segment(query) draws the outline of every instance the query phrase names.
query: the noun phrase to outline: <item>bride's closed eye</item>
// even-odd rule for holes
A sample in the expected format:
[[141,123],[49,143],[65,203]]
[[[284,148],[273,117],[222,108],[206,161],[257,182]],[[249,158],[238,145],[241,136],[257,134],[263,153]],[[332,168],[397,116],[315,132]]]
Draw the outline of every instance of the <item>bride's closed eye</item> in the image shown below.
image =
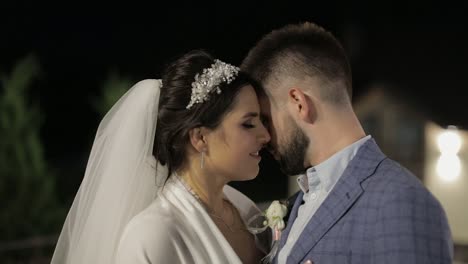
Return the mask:
[[252,124],[248,123],[244,123],[243,125],[242,123],[242,126],[248,129],[255,128],[256,126]]
[[262,118],[255,117],[255,118],[248,120],[242,124],[242,126],[248,129],[256,128],[257,126],[253,123],[260,123],[264,125],[265,126],[263,123]]

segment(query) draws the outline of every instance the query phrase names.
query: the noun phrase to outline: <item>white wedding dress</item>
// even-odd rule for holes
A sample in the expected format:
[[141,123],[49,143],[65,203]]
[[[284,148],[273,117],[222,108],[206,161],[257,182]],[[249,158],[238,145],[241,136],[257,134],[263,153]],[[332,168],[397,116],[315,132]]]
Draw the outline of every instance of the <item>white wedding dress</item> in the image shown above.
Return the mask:
[[[178,176],[173,175],[169,179],[160,195],[151,205],[132,220],[125,229],[116,256],[116,263],[120,264],[129,263],[145,264],[154,263],[241,263],[241,261],[202,205],[186,188]],[[250,218],[260,212],[254,203],[244,195],[227,184],[224,188],[225,197],[235,205],[245,222]],[[261,248],[260,242],[256,239],[257,245]]]

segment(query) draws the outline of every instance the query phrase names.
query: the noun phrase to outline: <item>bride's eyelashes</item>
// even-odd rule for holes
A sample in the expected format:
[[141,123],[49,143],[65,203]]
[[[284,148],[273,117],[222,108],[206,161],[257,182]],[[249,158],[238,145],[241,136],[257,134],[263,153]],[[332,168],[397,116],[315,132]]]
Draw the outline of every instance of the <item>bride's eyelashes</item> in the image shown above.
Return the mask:
[[[266,128],[268,129],[269,127],[269,120],[268,120],[265,118],[259,118],[258,122]],[[254,128],[257,126],[251,123],[254,121],[250,121],[246,123],[241,124],[243,125],[242,126],[248,129]]]
[[242,127],[249,129],[255,128],[255,125],[247,123],[245,123],[241,125],[244,126]]
[[249,120],[248,120],[241,125],[245,128],[248,129],[256,128],[257,126],[252,123],[259,122],[261,123],[261,120],[257,119],[251,119]]
[[255,128],[258,126],[253,123],[257,123],[257,119],[248,119],[250,120],[246,120],[242,125],[244,128],[249,129]]

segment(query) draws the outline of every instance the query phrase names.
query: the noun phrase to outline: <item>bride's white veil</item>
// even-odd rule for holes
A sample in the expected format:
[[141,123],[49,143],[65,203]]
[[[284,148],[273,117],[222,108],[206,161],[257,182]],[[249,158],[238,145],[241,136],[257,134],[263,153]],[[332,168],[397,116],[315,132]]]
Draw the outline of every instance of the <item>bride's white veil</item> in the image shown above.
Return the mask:
[[122,232],[127,223],[137,214],[150,204],[163,184],[167,176],[167,168],[159,164],[152,154],[156,127],[161,84],[161,80],[145,80],[137,83],[116,103],[103,119],[98,129],[88,162],[85,175],[67,217],[58,241],[51,264],[113,263],[115,253]]

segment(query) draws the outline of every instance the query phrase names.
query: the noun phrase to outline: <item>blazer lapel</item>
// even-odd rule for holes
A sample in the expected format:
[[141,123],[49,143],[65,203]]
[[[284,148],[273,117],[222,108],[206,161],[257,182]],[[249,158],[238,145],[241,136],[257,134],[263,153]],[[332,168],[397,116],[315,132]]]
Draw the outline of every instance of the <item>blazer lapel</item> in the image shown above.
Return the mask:
[[[286,263],[299,263],[304,257],[320,240],[331,228],[350,208],[363,192],[363,190],[360,183],[365,179],[371,176],[380,162],[385,159],[385,155],[380,150],[373,139],[370,139],[363,144],[347,167],[340,179],[322,204],[306,226],[292,249]],[[297,217],[297,208],[291,213],[291,217]],[[295,207],[299,206],[296,200]],[[289,232],[291,224],[289,224]]]
[[294,204],[291,209],[288,213],[289,215],[286,227],[282,232],[281,235],[278,249],[272,263],[278,263],[278,255],[281,250],[284,246],[286,242],[288,236],[291,230],[291,228],[294,222],[297,217],[298,211],[298,209],[302,202],[303,198],[303,191],[299,191],[287,200],[291,203],[294,196],[295,198]]
[[280,240],[279,248],[278,252],[279,252],[286,242],[288,236],[291,230],[291,228],[294,222],[297,217],[299,206],[300,206],[303,199],[303,192],[301,191],[297,191],[299,192],[295,195],[296,197],[294,203],[290,212],[289,215],[286,227],[282,232]]

